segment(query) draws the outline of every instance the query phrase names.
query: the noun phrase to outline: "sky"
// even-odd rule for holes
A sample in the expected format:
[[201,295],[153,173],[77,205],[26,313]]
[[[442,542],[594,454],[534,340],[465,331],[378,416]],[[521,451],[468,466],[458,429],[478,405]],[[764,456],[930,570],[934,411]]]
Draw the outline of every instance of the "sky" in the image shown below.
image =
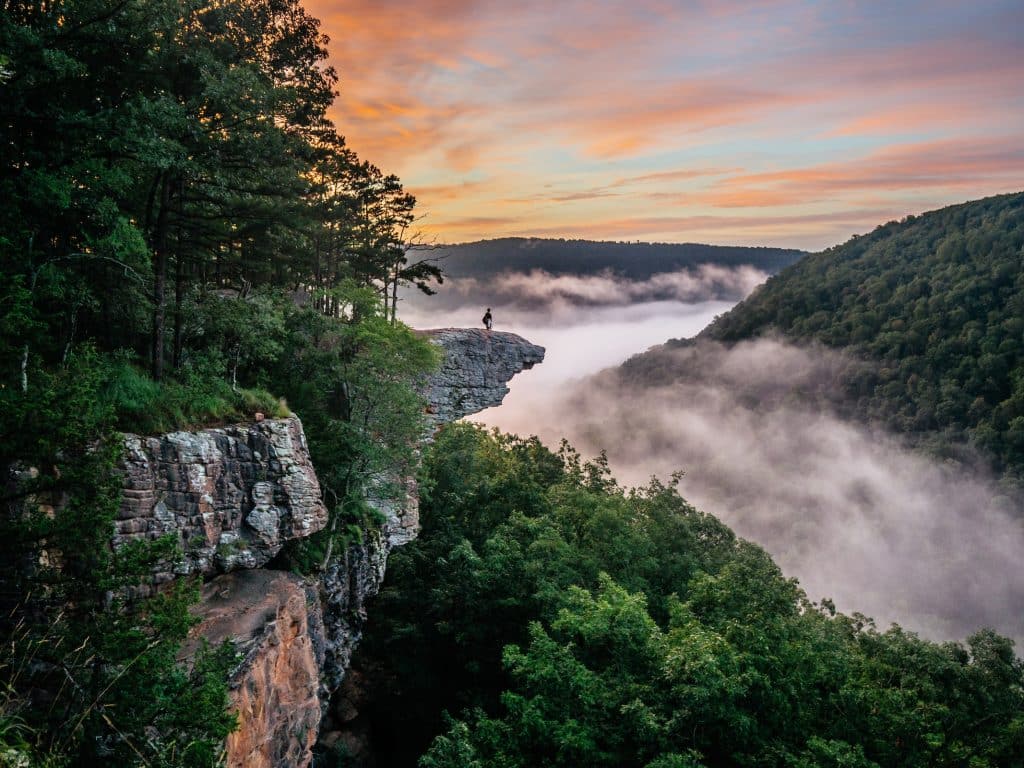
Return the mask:
[[818,250],[905,215],[1024,187],[1024,4],[1019,0],[829,0],[660,0],[536,2],[532,0],[306,0],[309,11],[321,19],[342,91],[331,115],[352,148],[387,172],[396,173],[417,197],[423,236],[442,242],[525,236],[784,246]]

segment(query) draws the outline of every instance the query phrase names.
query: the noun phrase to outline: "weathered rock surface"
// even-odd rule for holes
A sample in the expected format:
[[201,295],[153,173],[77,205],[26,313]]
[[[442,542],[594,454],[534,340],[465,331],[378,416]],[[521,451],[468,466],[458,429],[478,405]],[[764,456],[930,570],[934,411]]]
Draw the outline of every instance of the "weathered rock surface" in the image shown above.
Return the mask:
[[232,675],[230,696],[239,718],[239,728],[227,739],[227,765],[231,768],[303,768],[310,764],[321,716],[319,671],[323,660],[321,615],[316,593],[298,577],[285,572],[260,569],[234,572],[214,578],[204,588],[201,602],[196,612],[202,622],[194,629],[184,655],[191,656],[202,637],[215,646],[230,638],[243,658]]
[[419,331],[445,350],[445,358],[439,370],[428,381],[425,392],[431,411],[432,420],[438,426],[500,404],[509,391],[507,384],[516,374],[544,361],[545,348],[533,344],[513,333],[472,329],[447,328]]
[[396,468],[389,476],[378,478],[376,483],[371,483],[367,493],[367,503],[382,514],[385,522],[382,527],[383,543],[387,550],[414,540],[419,534],[419,492],[416,474],[419,463],[418,451],[412,465]]
[[352,544],[344,553],[332,559],[321,580],[321,601],[324,623],[324,661],[321,678],[323,700],[325,705],[330,695],[342,682],[349,667],[352,654],[362,635],[366,617],[366,601],[377,594],[384,577],[389,548],[386,538],[380,534],[368,534],[364,542]]
[[149,438],[126,433],[122,465],[125,489],[113,539],[115,547],[137,538],[152,539],[169,533],[178,536],[184,558],[174,566],[175,573],[158,574],[157,582],[196,572],[205,574],[260,567],[276,555],[287,540],[310,535],[326,526],[327,513],[299,419],[293,417],[191,432],[180,431]]

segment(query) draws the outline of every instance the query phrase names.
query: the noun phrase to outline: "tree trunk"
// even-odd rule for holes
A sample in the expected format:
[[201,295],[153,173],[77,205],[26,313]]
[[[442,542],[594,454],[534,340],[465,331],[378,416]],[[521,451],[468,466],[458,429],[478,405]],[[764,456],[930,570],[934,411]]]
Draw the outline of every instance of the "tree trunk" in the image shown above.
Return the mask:
[[179,369],[182,362],[183,340],[183,313],[184,271],[180,253],[176,259],[175,270],[175,296],[172,365],[175,370]]
[[168,214],[170,191],[170,182],[164,177],[160,191],[160,203],[154,236],[154,281],[152,333],[151,345],[152,363],[152,377],[159,382],[163,378],[164,365],[165,298],[168,242]]
[[178,200],[177,217],[175,229],[176,234],[175,275],[175,294],[172,363],[173,370],[178,370],[182,364],[183,346],[183,298],[185,287],[185,268],[182,241],[182,223],[184,216],[183,206],[184,197],[183,180],[178,181]]
[[392,324],[395,324],[397,320],[397,296],[399,283],[397,266],[394,280],[392,284],[391,303],[391,320]]
[[20,369],[21,389],[22,393],[27,393],[28,389],[28,377],[27,372],[30,347],[27,342],[23,347]]

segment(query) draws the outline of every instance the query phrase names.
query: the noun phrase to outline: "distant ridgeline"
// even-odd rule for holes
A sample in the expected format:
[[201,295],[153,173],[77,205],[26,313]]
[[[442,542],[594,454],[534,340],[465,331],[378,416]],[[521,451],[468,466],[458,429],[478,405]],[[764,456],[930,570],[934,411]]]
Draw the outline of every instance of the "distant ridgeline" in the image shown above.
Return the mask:
[[675,340],[627,362],[621,372],[629,381],[666,383],[667,375],[689,376],[695,360],[685,361],[669,351],[687,347],[699,357],[701,344],[712,341],[730,344],[767,335],[842,350],[869,365],[851,365],[838,377],[845,408],[860,420],[878,420],[936,453],[952,456],[965,447],[974,447],[989,455],[1004,479],[1019,487],[1024,471],[1024,193],[1014,193],[953,206],[879,226],[872,232],[800,260],[778,274],[729,312],[721,316],[694,341]]
[[752,266],[772,274],[793,263],[806,253],[800,250],[760,247],[718,246],[688,243],[679,244],[524,238],[501,238],[470,243],[441,246],[435,255],[442,257],[445,273],[455,277],[483,277],[504,272],[524,272],[539,270],[558,275],[587,275],[610,271],[633,280],[645,279],[655,274],[676,271],[707,264],[726,266]]

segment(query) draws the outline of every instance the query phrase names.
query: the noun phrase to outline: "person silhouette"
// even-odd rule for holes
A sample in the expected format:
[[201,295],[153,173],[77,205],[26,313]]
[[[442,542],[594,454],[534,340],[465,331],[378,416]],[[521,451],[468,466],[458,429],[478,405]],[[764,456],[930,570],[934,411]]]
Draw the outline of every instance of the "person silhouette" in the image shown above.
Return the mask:
[[492,325],[493,320],[492,318],[491,309],[488,307],[482,319],[483,324],[487,330],[492,330]]

